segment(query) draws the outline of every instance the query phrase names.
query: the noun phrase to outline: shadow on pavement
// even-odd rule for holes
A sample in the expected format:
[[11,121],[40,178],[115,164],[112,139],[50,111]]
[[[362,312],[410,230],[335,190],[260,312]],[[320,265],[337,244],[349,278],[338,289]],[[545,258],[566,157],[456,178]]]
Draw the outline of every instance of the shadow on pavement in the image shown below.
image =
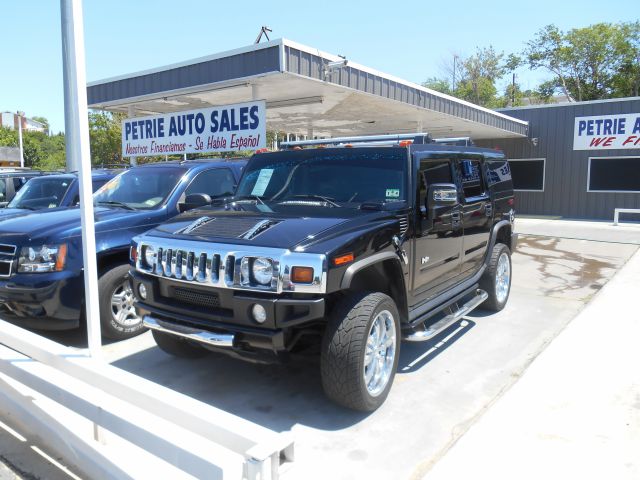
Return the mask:
[[[214,353],[200,359],[182,359],[169,356],[156,347],[144,350],[116,361],[113,365],[197,399],[211,405],[277,431],[289,430],[297,424],[330,431],[343,429],[361,422],[371,414],[351,411],[334,404],[324,396],[321,383],[319,355],[297,355],[285,364],[256,364]],[[469,321],[462,328],[459,321],[433,340],[422,343],[403,342],[397,374],[411,373],[422,368],[472,328],[475,324]]]

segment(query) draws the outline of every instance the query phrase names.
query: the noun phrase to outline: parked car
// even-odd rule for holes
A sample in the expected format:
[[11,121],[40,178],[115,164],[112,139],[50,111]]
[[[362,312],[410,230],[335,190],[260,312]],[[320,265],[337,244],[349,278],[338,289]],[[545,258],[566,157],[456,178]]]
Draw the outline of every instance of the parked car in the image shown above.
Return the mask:
[[26,182],[31,178],[43,175],[45,172],[23,168],[0,168],[0,208],[4,207],[11,201]]
[[320,351],[321,380],[328,398],[355,410],[372,411],[383,403],[391,387],[398,362],[401,338],[412,341],[429,340],[480,304],[490,310],[501,310],[508,300],[511,278],[510,253],[515,246],[513,189],[508,163],[501,152],[469,146],[450,146],[419,135],[404,143],[384,137],[292,142],[289,150],[254,155],[245,169],[234,198],[225,208],[195,209],[133,239],[132,284],[138,310],[161,350],[173,355],[189,357],[205,354],[207,349],[251,359],[274,360],[305,348]]
[[[66,174],[54,174],[30,178],[6,207],[0,210],[0,221],[14,217],[29,214],[37,210],[66,208],[79,205],[79,183],[77,174],[73,173]],[[92,170],[92,188],[94,192],[116,175],[119,171],[107,170]]]
[[[128,280],[129,245],[133,236],[156,226],[183,211],[210,203],[217,198],[231,195],[246,160],[216,160],[158,163],[131,168],[109,181],[94,194],[96,243],[99,277],[100,318],[103,336],[116,339],[129,337],[142,332],[142,323],[133,306],[133,299]],[[79,326],[83,310],[84,292],[80,215],[78,207],[63,210],[34,212],[29,215],[12,218],[0,223],[0,317],[26,327],[45,329],[71,329]]]

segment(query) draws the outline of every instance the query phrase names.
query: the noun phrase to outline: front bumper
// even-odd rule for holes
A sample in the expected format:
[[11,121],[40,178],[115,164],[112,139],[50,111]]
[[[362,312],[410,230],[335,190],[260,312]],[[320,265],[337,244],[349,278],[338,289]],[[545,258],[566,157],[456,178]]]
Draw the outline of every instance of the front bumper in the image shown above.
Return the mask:
[[0,318],[24,327],[51,330],[61,330],[77,328],[79,325],[84,296],[82,293],[84,289],[83,277],[75,272],[67,271],[44,273],[15,274],[10,278],[0,281]]
[[[272,351],[276,353],[287,351],[295,335],[294,331],[323,320],[325,315],[325,298],[311,295],[297,298],[288,297],[284,298],[280,295],[237,291],[229,289],[218,289],[206,286],[190,285],[166,279],[162,279],[131,270],[130,275],[132,288],[136,298],[136,307],[142,316],[150,317],[161,326],[165,325],[174,330],[173,334],[200,332],[234,336],[230,345],[210,345],[250,352],[257,349]],[[261,324],[252,319],[251,310],[254,304],[261,304],[266,310],[266,320]],[[141,298],[139,292],[141,283],[145,287],[147,294],[146,299]]]

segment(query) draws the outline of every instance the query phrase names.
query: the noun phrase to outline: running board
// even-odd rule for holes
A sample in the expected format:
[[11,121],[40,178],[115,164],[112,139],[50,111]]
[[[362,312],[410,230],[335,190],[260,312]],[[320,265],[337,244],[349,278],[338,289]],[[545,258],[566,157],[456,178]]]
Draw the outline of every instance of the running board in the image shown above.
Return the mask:
[[454,312],[447,315],[433,324],[428,326],[423,330],[415,331],[404,336],[403,340],[414,342],[420,342],[430,340],[461,318],[469,313],[485,301],[488,297],[487,291],[477,289],[474,296]]

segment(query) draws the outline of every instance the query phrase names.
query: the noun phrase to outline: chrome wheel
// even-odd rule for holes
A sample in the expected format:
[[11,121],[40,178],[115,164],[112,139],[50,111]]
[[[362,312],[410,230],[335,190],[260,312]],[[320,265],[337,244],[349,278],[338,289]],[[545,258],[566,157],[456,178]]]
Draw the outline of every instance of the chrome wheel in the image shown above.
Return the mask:
[[371,396],[377,396],[383,392],[392,374],[396,352],[396,331],[394,318],[388,310],[382,310],[375,318],[368,333],[364,361],[364,370],[363,374],[365,383],[367,390]]
[[130,327],[139,324],[141,320],[133,305],[134,297],[133,292],[127,280],[116,287],[112,294],[111,301],[111,312],[113,320],[123,327]]
[[509,294],[510,282],[510,264],[509,257],[505,251],[499,257],[496,270],[495,285],[496,299],[501,303],[505,302]]

